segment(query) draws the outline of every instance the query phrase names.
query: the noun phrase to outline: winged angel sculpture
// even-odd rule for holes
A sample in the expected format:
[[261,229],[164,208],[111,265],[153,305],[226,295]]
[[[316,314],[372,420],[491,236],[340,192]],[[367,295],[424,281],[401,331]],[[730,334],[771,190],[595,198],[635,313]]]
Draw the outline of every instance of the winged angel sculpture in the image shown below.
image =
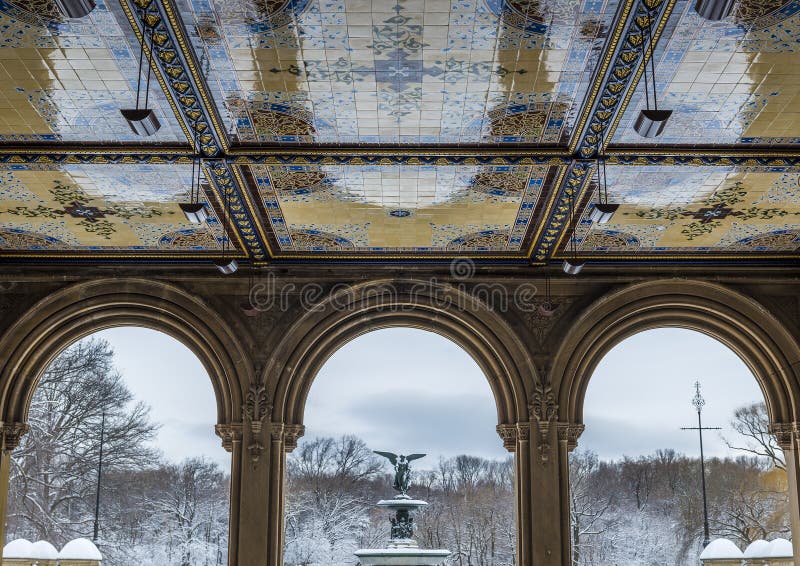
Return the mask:
[[374,451],[374,453],[382,456],[388,459],[395,469],[395,475],[393,484],[393,488],[403,496],[407,496],[407,491],[411,482],[411,472],[409,467],[409,463],[414,460],[424,457],[426,454],[399,455],[388,452]]

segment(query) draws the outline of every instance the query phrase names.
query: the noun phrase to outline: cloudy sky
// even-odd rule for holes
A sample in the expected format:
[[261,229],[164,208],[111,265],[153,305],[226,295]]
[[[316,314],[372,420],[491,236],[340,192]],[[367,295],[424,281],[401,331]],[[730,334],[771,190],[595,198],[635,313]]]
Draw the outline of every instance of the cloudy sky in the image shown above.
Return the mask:
[[[427,452],[430,465],[440,458],[466,453],[502,459],[506,454],[495,431],[496,411],[489,384],[474,361],[456,345],[437,335],[413,329],[386,329],[363,336],[340,349],[322,369],[311,390],[306,409],[307,437],[358,434],[374,449],[398,452]],[[680,430],[680,426],[695,426],[697,416],[691,404],[694,382],[700,380],[707,404],[703,414],[705,426],[726,426],[722,434],[733,439],[734,433],[727,427],[735,408],[764,399],[754,379],[742,361],[721,343],[696,332],[672,329],[644,332],[623,342],[603,359],[590,383],[585,406],[586,430],[579,443],[606,458],[650,453],[660,448],[672,448],[691,455],[697,452],[697,434]],[[169,458],[175,460],[204,454],[227,468],[229,461],[212,429],[217,415],[210,382],[201,364],[188,349],[170,337],[146,329],[122,328],[99,333],[114,346],[118,364],[134,394],[152,407],[152,417],[162,425],[157,444]],[[720,434],[711,432],[705,438],[708,455],[724,455],[729,452]]]

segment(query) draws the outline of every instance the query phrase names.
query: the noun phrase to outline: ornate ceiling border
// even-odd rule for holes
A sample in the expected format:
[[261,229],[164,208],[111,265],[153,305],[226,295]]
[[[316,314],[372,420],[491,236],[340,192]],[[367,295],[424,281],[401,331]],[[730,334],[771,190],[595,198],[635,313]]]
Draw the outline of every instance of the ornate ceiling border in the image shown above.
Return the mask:
[[232,169],[224,159],[211,159],[203,161],[206,176],[214,186],[223,211],[226,206],[226,200],[230,200],[230,220],[236,227],[236,234],[243,249],[249,252],[251,258],[254,262],[265,263],[269,258],[266,242],[261,231],[261,221],[255,213],[246,185],[239,182]]
[[[201,153],[208,157],[217,157],[227,149],[227,141],[224,136],[219,136],[219,121],[206,89],[198,73],[193,54],[189,49],[182,28],[175,16],[175,10],[168,0],[125,0],[120,3],[140,42],[143,34],[152,35],[154,51],[153,63],[155,70],[187,137],[192,145],[196,130]],[[140,11],[145,11],[143,20]],[[149,49],[145,49],[145,53],[149,56]]]
[[568,169],[553,199],[547,219],[530,251],[532,260],[545,261],[559,245],[569,231],[570,203],[575,203],[573,212],[578,219],[583,215],[585,195],[591,186],[590,163],[581,160],[595,157],[603,140],[606,146],[612,135],[610,127],[624,111],[629,99],[629,94],[636,86],[639,73],[651,54],[651,49],[642,50],[646,26],[651,22],[655,22],[653,33],[653,45],[658,41],[676,0],[627,0],[620,8],[614,34],[608,43],[593,86],[584,104],[584,113],[569,146],[578,155]]

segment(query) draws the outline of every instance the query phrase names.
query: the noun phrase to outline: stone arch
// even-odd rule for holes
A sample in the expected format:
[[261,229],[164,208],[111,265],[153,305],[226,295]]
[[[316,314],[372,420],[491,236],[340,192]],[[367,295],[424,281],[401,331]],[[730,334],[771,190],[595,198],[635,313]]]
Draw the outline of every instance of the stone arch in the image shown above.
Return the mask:
[[158,281],[116,278],[79,283],[57,291],[43,298],[21,316],[0,339],[3,366],[0,370],[0,415],[5,423],[25,423],[30,401],[40,376],[52,360],[68,345],[99,330],[122,326],[140,326],[163,332],[180,341],[196,355],[209,375],[217,403],[217,423],[226,424],[237,420],[240,413],[243,386],[241,382],[250,379],[251,373],[247,359],[230,329],[211,308],[179,287]]
[[715,283],[693,280],[672,279],[633,284],[605,295],[591,305],[575,320],[555,356],[551,375],[558,398],[561,421],[583,424],[583,403],[588,384],[598,363],[615,346],[623,340],[641,331],[664,327],[685,328],[701,332],[718,340],[733,350],[749,368],[761,386],[772,423],[790,423],[797,422],[800,409],[799,349],[788,330],[761,304],[737,291]]
[[302,316],[290,328],[277,349],[281,354],[280,359],[273,359],[266,369],[266,376],[277,376],[274,391],[273,421],[302,426],[306,398],[317,373],[332,354],[348,342],[370,331],[392,327],[411,327],[440,334],[462,347],[476,362],[488,380],[495,399],[499,424],[514,424],[527,421],[527,397],[535,376],[535,367],[529,353],[507,322],[485,304],[451,286],[437,286],[410,281],[382,281],[350,287],[334,293]]

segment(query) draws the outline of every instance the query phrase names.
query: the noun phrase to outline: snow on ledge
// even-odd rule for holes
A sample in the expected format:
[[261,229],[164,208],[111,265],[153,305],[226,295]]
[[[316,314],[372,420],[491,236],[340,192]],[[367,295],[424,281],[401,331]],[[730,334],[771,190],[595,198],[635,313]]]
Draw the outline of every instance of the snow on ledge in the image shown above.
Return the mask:
[[721,538],[713,541],[704,549],[700,556],[700,560],[729,559],[743,559],[743,554],[739,548],[734,543],[727,539]]
[[40,540],[32,544],[31,547],[32,552],[29,557],[39,560],[57,560],[59,556],[58,550],[50,543],[44,540]]
[[83,538],[79,538],[71,541],[66,544],[58,555],[58,559],[69,560],[86,560],[101,561],[102,557],[101,553],[93,543],[87,539]]
[[769,542],[760,538],[759,540],[754,541],[745,549],[743,557],[746,559],[757,558],[768,558],[771,547]]
[[11,559],[22,558],[32,558],[33,551],[32,547],[33,543],[25,539],[16,539],[6,544],[3,550],[2,557]]
[[794,553],[792,544],[789,540],[782,538],[777,538],[770,542],[769,558],[792,558]]

